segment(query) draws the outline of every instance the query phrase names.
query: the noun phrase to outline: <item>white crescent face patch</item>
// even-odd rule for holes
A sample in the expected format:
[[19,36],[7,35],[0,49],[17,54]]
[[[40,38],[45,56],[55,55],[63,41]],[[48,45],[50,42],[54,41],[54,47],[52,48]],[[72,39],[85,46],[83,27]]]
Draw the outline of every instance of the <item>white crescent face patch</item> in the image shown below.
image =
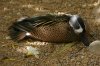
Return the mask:
[[[69,23],[69,24],[73,29],[75,33],[82,33],[83,32],[83,28],[81,26],[78,21],[79,16],[77,15],[73,15],[70,20]],[[78,29],[75,27],[80,27]]]

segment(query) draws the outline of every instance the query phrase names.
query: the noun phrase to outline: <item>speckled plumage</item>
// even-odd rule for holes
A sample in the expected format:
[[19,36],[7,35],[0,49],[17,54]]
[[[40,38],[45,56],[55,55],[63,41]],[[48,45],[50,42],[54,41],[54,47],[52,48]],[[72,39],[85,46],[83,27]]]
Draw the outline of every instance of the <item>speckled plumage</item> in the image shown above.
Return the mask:
[[[78,19],[81,19],[81,22],[78,23],[83,27],[84,32],[83,30],[83,33],[77,34],[75,33],[73,28],[69,25],[69,23],[71,16],[66,15],[62,14],[64,15],[53,15],[47,14],[49,15],[39,16],[33,17],[31,18],[29,17],[25,19],[23,19],[20,21],[18,21],[14,23],[13,24],[9,29],[10,31],[9,35],[10,35],[12,39],[20,41],[21,40],[28,36],[29,37],[30,37],[36,40],[48,42],[57,42],[55,43],[62,42],[69,42],[76,41],[80,39],[85,41],[83,41],[82,42],[86,41],[86,42],[85,46],[86,45],[88,44],[85,34],[85,27],[83,22],[81,18]],[[85,37],[85,40],[84,40],[84,39]]]

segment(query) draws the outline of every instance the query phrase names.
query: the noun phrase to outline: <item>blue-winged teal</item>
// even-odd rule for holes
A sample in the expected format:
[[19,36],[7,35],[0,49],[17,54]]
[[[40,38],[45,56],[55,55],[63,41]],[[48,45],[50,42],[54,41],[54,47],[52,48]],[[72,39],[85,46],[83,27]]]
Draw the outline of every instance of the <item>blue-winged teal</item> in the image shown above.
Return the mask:
[[83,43],[85,46],[89,46],[89,43],[87,38],[85,34],[86,33],[84,21],[83,22],[82,18],[77,15],[69,15],[65,14],[61,15],[55,15],[47,14],[47,15],[32,17],[30,19],[30,17],[20,20],[19,20],[12,24],[12,26],[10,26],[9,31],[10,29],[10,33],[9,33],[12,39],[20,41],[21,40],[25,38],[25,37],[29,37],[35,40],[43,41],[48,42],[53,42],[57,43],[62,42],[69,42],[76,41],[80,39]]

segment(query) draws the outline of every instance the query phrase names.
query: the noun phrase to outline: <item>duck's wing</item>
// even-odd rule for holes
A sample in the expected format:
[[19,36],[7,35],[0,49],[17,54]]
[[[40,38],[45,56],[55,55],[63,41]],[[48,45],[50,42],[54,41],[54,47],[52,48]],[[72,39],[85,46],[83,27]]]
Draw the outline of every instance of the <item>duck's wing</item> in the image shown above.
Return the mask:
[[40,16],[31,18],[30,21],[31,19],[30,24],[31,26],[35,27],[48,25],[56,22],[55,18],[56,20],[56,16],[50,15],[46,15],[44,16]]
[[55,22],[53,20],[54,16],[49,16],[51,15],[47,16],[38,16],[36,17],[35,15],[35,17],[23,19],[19,21],[19,20],[13,23],[9,29],[14,28],[20,30],[20,31],[29,32],[35,28],[39,26],[45,25]]
[[42,26],[49,25],[61,22],[62,22],[66,21],[65,22],[69,19],[68,18],[66,15],[62,15],[58,16],[59,15],[52,15],[48,14],[44,16],[34,17],[30,19],[30,21],[31,19],[30,24],[35,27]]
[[25,19],[21,21],[16,23],[18,27],[19,26],[21,28],[22,28],[29,31],[32,30],[37,27],[42,26],[43,26],[47,25],[45,26],[49,25],[56,24],[60,22],[67,22],[68,21],[68,17],[65,15],[58,16],[56,15],[45,15],[43,16],[39,16],[26,19]]

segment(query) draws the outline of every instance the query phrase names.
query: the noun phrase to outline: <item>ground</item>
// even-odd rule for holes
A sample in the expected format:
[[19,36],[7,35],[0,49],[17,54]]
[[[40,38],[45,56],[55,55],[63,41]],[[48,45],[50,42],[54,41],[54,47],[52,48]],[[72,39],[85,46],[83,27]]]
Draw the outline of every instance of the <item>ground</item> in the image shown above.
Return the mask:
[[64,12],[74,14],[78,14],[83,17],[86,21],[90,22],[93,21],[94,18],[93,13],[94,6],[90,4],[93,4],[98,1],[96,0],[0,0],[0,66],[99,66],[100,64],[100,56],[94,54],[89,51],[88,50],[86,47],[82,49],[81,48],[85,46],[80,42],[74,42],[66,44],[52,44],[41,46],[39,46],[40,51],[39,58],[37,58],[33,56],[26,56],[22,53],[17,52],[16,49],[21,43],[18,43],[13,41],[9,39],[8,34],[8,28],[15,20],[21,18],[19,17],[27,16],[40,15],[50,13],[60,12]]

